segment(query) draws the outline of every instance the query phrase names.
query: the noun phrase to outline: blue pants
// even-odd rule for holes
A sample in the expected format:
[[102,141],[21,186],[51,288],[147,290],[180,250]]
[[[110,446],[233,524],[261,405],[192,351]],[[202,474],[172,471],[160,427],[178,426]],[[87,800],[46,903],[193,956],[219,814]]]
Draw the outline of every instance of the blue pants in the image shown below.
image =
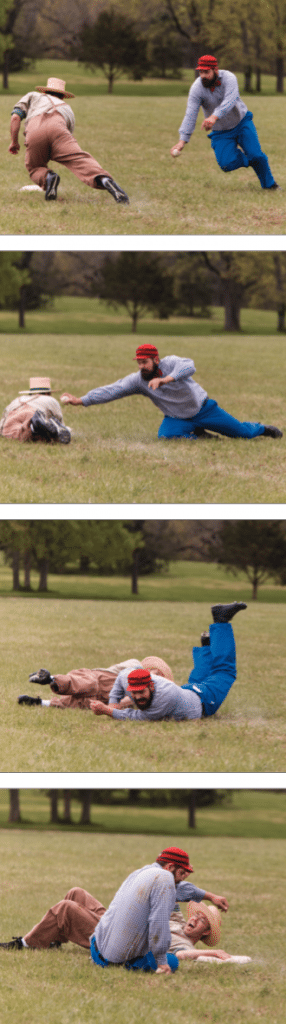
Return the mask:
[[220,131],[213,131],[208,136],[211,140],[211,145],[214,150],[217,161],[223,171],[228,172],[243,166],[247,167],[251,165],[258,177],[262,188],[266,189],[271,187],[275,182],[268,161],[266,154],[262,152],[256,129],[252,121],[253,115],[249,110],[244,117],[236,127],[230,130]]
[[204,711],[207,716],[214,714],[225,699],[236,677],[236,655],[233,631],[230,623],[215,623],[210,626],[210,646],[193,648],[194,667],[190,674],[188,682],[182,689],[192,690],[199,695],[204,706]]
[[160,426],[158,433],[158,438],[189,437],[196,440],[195,428],[198,427],[208,429],[232,437],[237,437],[251,439],[257,436],[264,434],[264,425],[246,422],[242,423],[221,409],[215,401],[211,399],[207,399],[200,410],[195,416],[185,420],[181,419],[176,419],[166,416]]
[[[145,956],[139,956],[127,962],[123,965],[129,970],[137,970],[141,969],[146,972],[156,971],[158,964],[153,954],[150,950]],[[103,957],[102,957],[97,948],[97,945],[95,940],[95,936],[92,936],[90,945],[91,955],[94,962],[99,966],[104,968],[109,966],[110,962]],[[173,973],[180,967],[178,959],[173,953],[167,953],[167,961]]]

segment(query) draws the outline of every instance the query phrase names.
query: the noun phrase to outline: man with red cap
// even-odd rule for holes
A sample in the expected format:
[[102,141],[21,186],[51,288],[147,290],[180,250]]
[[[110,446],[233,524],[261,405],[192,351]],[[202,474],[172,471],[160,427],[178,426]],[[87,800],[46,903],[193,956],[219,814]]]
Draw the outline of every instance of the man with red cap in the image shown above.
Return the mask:
[[[213,907],[227,912],[228,903],[225,898],[198,888],[190,883],[182,882],[193,869],[186,852],[176,847],[170,847],[162,851],[155,863],[132,873],[122,885],[108,910],[87,891],[79,887],[71,888],[64,898],[47,911],[41,921],[23,936],[17,936],[7,942],[0,943],[1,948],[19,950],[24,948],[37,949],[56,947],[69,941],[89,949],[90,943],[93,958],[99,966],[108,966],[108,960],[99,953],[98,939],[105,951],[109,950],[112,955],[112,963],[120,963],[132,969],[156,970],[160,962],[160,972],[169,973],[178,967],[177,956],[169,957],[167,952],[171,939],[167,914],[170,906],[170,917],[177,901],[193,901],[194,908],[203,900],[210,900]],[[107,918],[107,927],[98,935],[97,926],[104,914]],[[140,936],[136,932],[140,917],[141,928]],[[142,902],[142,884],[145,885],[145,898]],[[203,930],[207,931],[208,919]],[[209,914],[209,904],[206,909]]]
[[262,189],[275,190],[279,188],[271,172],[267,157],[262,151],[256,129],[253,123],[253,116],[240,96],[237,78],[231,71],[219,69],[216,58],[210,54],[200,57],[197,66],[198,75],[189,92],[186,113],[179,131],[180,141],[171,148],[172,157],[178,156],[188,142],[194,130],[200,106],[202,106],[204,117],[202,127],[207,131],[211,130],[209,136],[218,163],[222,170],[226,172],[242,167],[252,166],[259,179]]
[[196,371],[193,360],[172,355],[160,359],[157,347],[149,343],[137,346],[135,359],[139,370],[111,384],[95,388],[80,398],[66,392],[62,393],[61,400],[64,404],[80,405],[86,407],[95,404],[103,404],[133,395],[145,395],[164,413],[164,419],[158,431],[158,438],[186,437],[196,440],[199,436],[203,436],[206,428],[231,437],[238,437],[250,439],[262,435],[274,438],[281,437],[282,433],[278,428],[258,423],[240,422],[220,408],[215,400],[209,398],[206,391],[192,379]]

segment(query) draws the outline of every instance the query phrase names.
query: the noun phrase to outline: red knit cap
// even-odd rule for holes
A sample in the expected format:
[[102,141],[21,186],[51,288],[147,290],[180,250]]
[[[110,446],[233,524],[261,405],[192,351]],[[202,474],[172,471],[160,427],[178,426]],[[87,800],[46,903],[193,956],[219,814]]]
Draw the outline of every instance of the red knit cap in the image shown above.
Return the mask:
[[193,868],[189,861],[189,858],[187,852],[179,848],[174,847],[170,847],[163,850],[161,854],[156,859],[159,864],[169,863],[169,862],[173,863],[176,867],[180,867],[189,873],[193,872]]
[[134,670],[128,674],[128,682],[127,691],[131,692],[143,689],[148,686],[153,692],[154,686],[151,677],[150,672],[142,667]]
[[218,70],[218,64],[217,60],[214,56],[210,55],[204,55],[199,58],[197,65],[196,70],[200,71],[207,70]]
[[141,344],[136,350],[136,355],[133,359],[148,358],[159,358],[159,354],[157,348],[150,344]]

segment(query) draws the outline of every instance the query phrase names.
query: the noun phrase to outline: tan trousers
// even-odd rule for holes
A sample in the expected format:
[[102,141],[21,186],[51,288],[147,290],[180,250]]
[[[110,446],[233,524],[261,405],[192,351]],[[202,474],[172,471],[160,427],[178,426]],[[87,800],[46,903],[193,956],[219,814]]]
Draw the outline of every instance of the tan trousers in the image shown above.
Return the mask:
[[2,430],[2,434],[8,438],[17,439],[20,441],[27,441],[32,439],[32,433],[30,425],[31,420],[35,412],[35,408],[26,404],[10,412],[7,417]]
[[54,679],[59,689],[59,695],[55,694],[51,699],[51,706],[66,708],[90,708],[90,700],[96,698],[108,704],[109,695],[118,673],[103,669],[98,669],[92,670],[83,668],[78,670],[73,670],[66,675],[55,675]]
[[42,919],[24,938],[30,948],[48,948],[52,942],[66,943],[70,941],[89,949],[89,939],[106,908],[85,890],[77,886],[69,890],[64,899],[48,910]]
[[25,164],[32,181],[44,189],[48,170],[47,164],[51,160],[62,164],[74,173],[81,181],[93,188],[103,187],[94,180],[96,175],[104,175],[111,177],[110,173],[105,171],[89,153],[82,151],[77,142],[66,126],[63,116],[55,111],[51,114],[43,114],[32,117],[28,122],[25,132],[25,139],[26,151]]

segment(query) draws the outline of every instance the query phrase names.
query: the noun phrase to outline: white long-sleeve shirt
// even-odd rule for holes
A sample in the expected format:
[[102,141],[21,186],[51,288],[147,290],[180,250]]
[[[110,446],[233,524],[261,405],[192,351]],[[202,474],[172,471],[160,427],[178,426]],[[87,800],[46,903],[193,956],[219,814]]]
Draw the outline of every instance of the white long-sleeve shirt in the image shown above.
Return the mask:
[[240,96],[237,78],[233,73],[227,70],[220,70],[218,74],[221,84],[215,86],[214,90],[204,86],[199,76],[190,88],[185,116],[179,130],[180,138],[187,143],[194,130],[199,110],[201,105],[205,117],[215,114],[218,119],[212,127],[212,131],[220,131],[229,130],[237,126],[247,112],[248,108]]
[[207,392],[197,383],[193,381],[193,376],[196,371],[194,363],[192,359],[178,357],[172,354],[161,359],[159,363],[159,369],[164,377],[171,375],[174,380],[163,385],[154,391],[147,386],[149,382],[144,380],[140,370],[125,377],[111,384],[96,388],[88,392],[81,400],[84,406],[106,403],[132,395],[139,394],[144,395],[150,399],[164,414],[173,418],[182,419],[191,418],[199,412],[207,396]]
[[107,910],[100,920],[94,931],[95,940],[101,955],[112,963],[123,963],[138,956],[144,956],[148,951],[152,952],[158,964],[166,964],[166,956],[171,940],[169,918],[177,902],[193,900],[199,902],[205,897],[205,890],[199,889],[190,883],[181,881],[176,887],[173,874],[155,862],[135,871],[124,881]]

